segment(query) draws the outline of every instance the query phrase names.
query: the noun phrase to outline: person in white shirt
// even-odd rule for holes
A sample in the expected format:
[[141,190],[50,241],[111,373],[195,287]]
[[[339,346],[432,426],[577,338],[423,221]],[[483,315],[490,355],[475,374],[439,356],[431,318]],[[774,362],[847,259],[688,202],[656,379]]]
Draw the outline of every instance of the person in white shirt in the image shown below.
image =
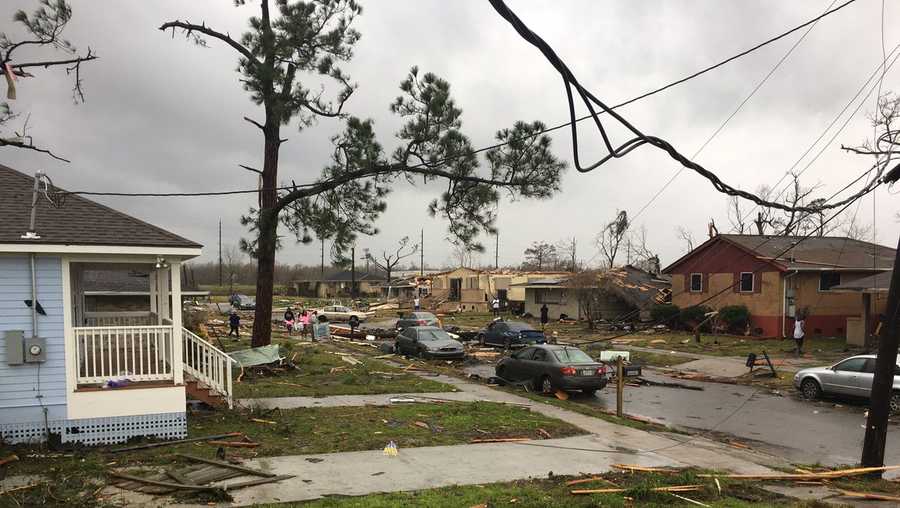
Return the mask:
[[498,298],[494,298],[491,304],[494,316],[499,316],[500,312],[500,302]]
[[793,336],[796,344],[796,352],[798,357],[803,354],[803,345],[805,333],[805,320],[803,316],[798,316],[795,320],[794,332]]
[[414,299],[414,309],[415,311],[419,311],[420,309],[420,300],[418,296],[417,295]]

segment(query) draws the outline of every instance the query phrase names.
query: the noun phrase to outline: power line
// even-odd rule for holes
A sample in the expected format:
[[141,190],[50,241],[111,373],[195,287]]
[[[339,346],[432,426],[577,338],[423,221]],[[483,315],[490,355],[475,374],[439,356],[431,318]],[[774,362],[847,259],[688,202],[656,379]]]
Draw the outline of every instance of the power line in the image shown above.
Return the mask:
[[[621,115],[614,111],[601,100],[580,84],[574,74],[546,41],[529,29],[513,11],[501,0],[488,0],[499,14],[511,24],[521,37],[541,51],[545,57],[563,78],[567,99],[570,118],[572,122],[571,130],[575,165],[578,172],[588,172],[615,158],[621,158],[643,145],[649,145],[666,152],[670,157],[708,180],[717,191],[727,195],[740,197],[761,205],[786,211],[808,213],[837,208],[865,193],[867,189],[840,202],[825,205],[816,203],[815,206],[789,206],[781,203],[768,201],[754,194],[734,187],[726,183],[714,173],[680,153],[671,143],[659,137],[645,134]],[[583,167],[579,158],[577,126],[573,125],[575,121],[575,107],[573,88],[589,111],[608,153],[594,163]],[[614,143],[600,119],[601,113],[605,113],[630,133],[632,137],[621,143]]]
[[[857,0],[849,0],[841,5],[741,52],[677,80],[621,102],[608,108],[610,110],[615,110],[664,91],[707,73],[760,49],[810,25],[829,15],[834,13],[855,2]],[[103,196],[149,197],[176,197],[213,196],[254,193],[265,191],[291,190],[297,187],[310,187],[317,184],[306,184],[302,185],[257,189],[199,192],[155,193],[108,192],[86,191],[60,191],[59,194],[69,194]],[[570,117],[570,121],[561,123],[534,133],[528,136],[486,146],[475,150],[467,151],[429,163],[430,166],[442,164],[460,158],[478,154],[505,146],[514,141],[527,140],[570,126],[596,116],[596,113],[576,118]],[[426,164],[417,164],[409,168],[418,168],[426,166]]]
[[[807,30],[801,35],[781,58],[776,63],[770,70],[756,85],[751,91],[738,105],[734,110],[710,135],[693,154],[691,158],[696,158],[713,140],[740,111],[743,107],[782,65],[802,42],[815,26],[818,20],[808,26]],[[685,168],[682,166],[638,211],[630,220],[634,221],[681,175]],[[837,0],[833,0],[826,10],[827,13]]]

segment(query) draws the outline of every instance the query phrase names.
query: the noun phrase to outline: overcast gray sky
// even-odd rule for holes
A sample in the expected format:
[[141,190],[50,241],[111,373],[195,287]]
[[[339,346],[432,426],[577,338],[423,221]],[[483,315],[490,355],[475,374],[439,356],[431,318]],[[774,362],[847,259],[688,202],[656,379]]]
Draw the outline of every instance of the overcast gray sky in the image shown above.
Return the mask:
[[[31,113],[30,132],[37,142],[72,160],[70,165],[20,150],[0,150],[0,162],[27,173],[44,169],[58,185],[66,189],[137,192],[204,191],[255,187],[255,177],[237,164],[261,165],[262,137],[242,116],[262,117],[238,83],[235,52],[212,39],[204,49],[156,28],[167,19],[191,20],[237,36],[258,9],[255,2],[236,8],[231,0],[71,1],[75,16],[64,34],[81,49],[92,48],[101,58],[83,67],[86,104],[72,105],[70,77],[61,69],[35,71],[35,79],[20,80],[15,109]],[[553,68],[482,0],[369,0],[355,26],[363,33],[353,61],[345,67],[360,87],[344,109],[355,116],[374,118],[382,144],[391,151],[399,122],[387,109],[412,64],[446,78],[463,113],[463,128],[477,147],[492,143],[495,131],[521,119],[555,124],[567,119],[564,88]],[[609,103],[616,103],[698,70],[825,11],[830,0],[781,1],[705,0],[689,1],[509,1],[510,6],[566,60],[581,82]],[[696,159],[732,185],[753,191],[761,183],[774,184],[826,127],[881,61],[881,0],[861,0],[820,22],[778,71]],[[571,163],[559,194],[550,201],[502,202],[499,209],[500,264],[518,264],[531,241],[578,237],[580,260],[599,262],[593,237],[621,208],[635,214],[680,166],[660,151],[646,147],[584,175],[573,170],[569,131],[552,134],[557,155]],[[702,77],[620,110],[644,132],[666,138],[684,153],[693,153],[796,41],[798,33]],[[225,244],[235,244],[245,233],[237,220],[256,199],[246,196],[192,198],[104,198],[100,201],[204,244],[205,259],[215,257],[218,221],[222,219]],[[693,172],[685,171],[634,223],[646,226],[650,248],[660,253],[664,266],[685,251],[675,229],[683,225],[702,241],[711,217],[723,232],[729,230],[725,198]],[[417,187],[401,184],[390,197],[387,211],[378,222],[380,235],[361,238],[357,245],[378,252],[425,228],[425,264],[442,265],[451,261],[445,222],[427,216],[426,204],[441,191],[439,186]],[[840,151],[840,144],[855,145],[872,134],[865,116],[874,106],[875,94],[802,177],[805,184],[822,183],[822,196],[828,196],[867,169],[869,160]],[[284,129],[280,179],[306,182],[316,177],[331,151],[330,137],[342,129],[339,120],[325,119],[299,133],[295,124]],[[897,198],[882,188],[859,205],[858,221],[876,225],[877,242],[894,246],[899,233]],[[318,245],[295,245],[289,238],[278,262],[318,264]],[[0,8],[0,29],[14,38],[22,34],[10,19],[16,8],[32,11],[37,1],[6,0]],[[899,42],[900,8],[888,1],[885,20],[885,43],[889,50]],[[583,161],[602,154],[597,134],[583,126]],[[900,89],[898,66],[885,76],[884,91]],[[493,239],[484,239],[491,248],[479,260],[493,262]]]

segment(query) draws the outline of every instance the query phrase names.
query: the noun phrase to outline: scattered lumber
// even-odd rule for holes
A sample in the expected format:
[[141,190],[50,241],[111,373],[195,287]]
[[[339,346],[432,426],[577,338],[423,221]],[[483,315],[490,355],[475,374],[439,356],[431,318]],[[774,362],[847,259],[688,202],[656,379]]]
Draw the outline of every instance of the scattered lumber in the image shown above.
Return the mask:
[[271,483],[293,478],[296,477],[293,475],[279,475],[270,477],[262,478],[229,484],[223,485],[222,488],[226,491],[231,490],[264,484]]
[[682,500],[698,506],[701,506],[706,508],[710,508],[710,505],[682,496],[673,492],[669,492],[671,495]]
[[12,462],[18,461],[19,459],[18,455],[13,454],[9,456],[1,459],[0,460],[0,466],[2,466]]
[[109,453],[116,453],[154,448],[181,444],[200,441],[206,441],[224,439],[232,437],[239,437],[244,434],[237,432],[185,439],[152,443],[110,450]]
[[261,423],[273,425],[277,424],[277,422],[270,420],[261,419],[257,418],[251,418],[250,421],[257,423]]
[[552,439],[552,438],[551,434],[544,429],[542,428],[538,428],[537,431],[541,436],[547,439]]
[[532,439],[523,437],[521,438],[496,438],[474,439],[470,440],[470,443],[474,444],[479,443],[492,443],[515,442],[529,441]]
[[36,482],[28,484],[3,490],[0,490],[0,497],[10,493],[18,491],[30,489],[40,485],[45,482]]
[[245,473],[256,476],[267,477],[276,477],[276,474],[250,468],[221,461],[180,453],[175,456],[196,462],[200,462]]
[[568,400],[569,398],[569,394],[562,390],[557,390],[554,394],[558,399],[563,400]]
[[[676,486],[658,487],[650,489],[655,492],[666,492],[670,493],[675,492],[694,492],[702,489],[704,485],[682,485],[680,486]],[[577,495],[611,493],[620,493],[627,492],[629,489],[619,488],[606,488],[602,489],[583,489],[573,490],[569,493]]]
[[230,441],[214,440],[212,441],[207,441],[207,444],[217,446],[233,447],[248,448],[254,448],[260,446],[260,443],[243,441]]
[[575,485],[597,481],[607,481],[603,478],[598,476],[591,476],[593,477],[567,481],[564,485],[569,486]]
[[839,470],[814,473],[783,473],[755,475],[727,474],[699,474],[698,477],[703,478],[722,478],[746,480],[769,480],[780,481],[803,480],[818,480],[840,478],[851,476],[857,476],[877,472],[882,472],[891,470],[900,469],[900,465],[893,466],[871,467]]
[[869,493],[861,492],[849,491],[838,489],[842,496],[850,497],[854,498],[870,500],[878,500],[900,502],[900,497],[876,493]]
[[645,466],[622,464],[612,464],[611,467],[617,469],[633,472],[644,472],[667,473],[671,473],[678,472],[678,470],[669,468],[649,467]]
[[164,487],[169,489],[184,490],[218,490],[220,487],[208,485],[201,485],[178,483],[160,481],[126,474],[113,471],[109,471],[107,474],[113,477],[129,481],[141,483],[158,487]]

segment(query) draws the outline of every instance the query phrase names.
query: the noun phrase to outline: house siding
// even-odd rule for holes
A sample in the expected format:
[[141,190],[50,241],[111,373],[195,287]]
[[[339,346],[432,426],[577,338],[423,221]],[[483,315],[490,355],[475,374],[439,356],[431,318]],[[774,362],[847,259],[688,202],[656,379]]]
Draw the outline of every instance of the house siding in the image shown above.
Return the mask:
[[[8,365],[5,340],[0,350],[0,424],[34,421],[42,421],[45,417],[42,406],[47,408],[47,418],[52,420],[66,418],[66,384],[64,334],[62,265],[59,257],[37,256],[36,263],[37,299],[47,315],[38,315],[38,335],[46,340],[47,361],[43,363],[30,363],[19,365]],[[11,330],[23,330],[26,338],[32,336],[31,310],[23,301],[31,299],[31,276],[28,256],[10,255],[0,255],[0,336]]]

